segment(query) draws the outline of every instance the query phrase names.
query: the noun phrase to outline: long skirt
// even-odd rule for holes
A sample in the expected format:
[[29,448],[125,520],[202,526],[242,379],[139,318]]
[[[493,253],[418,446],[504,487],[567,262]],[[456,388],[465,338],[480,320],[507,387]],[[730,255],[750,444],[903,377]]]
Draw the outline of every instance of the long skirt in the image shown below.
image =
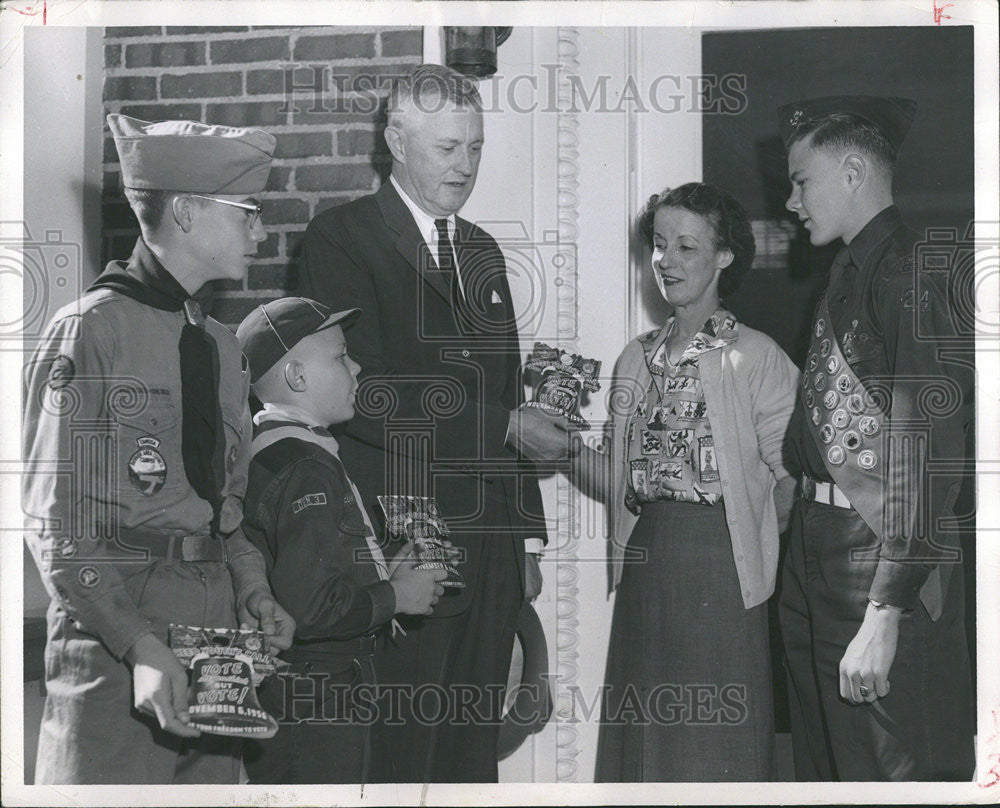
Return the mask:
[[616,596],[603,697],[595,778],[597,782],[671,782],[760,781],[777,779],[767,611],[765,603],[746,610],[741,594],[723,503],[713,506],[666,501],[646,504],[630,538],[623,575]]

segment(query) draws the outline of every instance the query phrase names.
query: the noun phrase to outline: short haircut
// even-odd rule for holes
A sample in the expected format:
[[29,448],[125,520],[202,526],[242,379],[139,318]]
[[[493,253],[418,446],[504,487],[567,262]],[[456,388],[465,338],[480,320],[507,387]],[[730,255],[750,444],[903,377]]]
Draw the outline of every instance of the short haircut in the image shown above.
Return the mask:
[[796,125],[785,143],[787,149],[797,142],[811,136],[810,146],[817,149],[828,149],[840,152],[847,151],[857,151],[872,159],[887,173],[892,174],[897,156],[897,151],[879,127],[859,116],[849,113],[832,113],[816,118],[805,118]]
[[390,126],[398,125],[398,118],[404,114],[407,107],[415,105],[420,110],[430,112],[439,111],[448,103],[461,107],[467,107],[482,110],[482,101],[475,82],[462,74],[448,67],[435,64],[424,64],[413,69],[406,75],[397,80],[389,96],[387,107],[388,122]]
[[124,188],[124,193],[143,228],[154,231],[160,226],[170,202],[178,192],[168,190]]
[[748,215],[742,205],[732,196],[718,187],[709,184],[693,182],[652,195],[639,216],[639,229],[652,245],[655,213],[663,208],[679,208],[700,215],[710,223],[714,232],[714,245],[717,250],[729,250],[734,256],[729,266],[723,269],[719,281],[719,296],[724,298],[738,289],[746,272],[751,268],[756,250],[756,245]]

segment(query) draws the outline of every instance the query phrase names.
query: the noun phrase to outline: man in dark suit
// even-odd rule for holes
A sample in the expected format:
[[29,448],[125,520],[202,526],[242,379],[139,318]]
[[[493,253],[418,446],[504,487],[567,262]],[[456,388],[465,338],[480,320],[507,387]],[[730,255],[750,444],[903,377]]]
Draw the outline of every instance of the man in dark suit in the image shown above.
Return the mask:
[[456,215],[473,190],[484,140],[481,102],[474,83],[448,68],[425,64],[397,83],[389,100],[386,140],[393,158],[391,179],[376,193],[317,215],[306,232],[300,292],[338,310],[359,306],[364,312],[351,333],[352,353],[363,367],[355,417],[341,439],[341,454],[371,513],[378,512],[377,495],[395,493],[435,497],[463,559],[458,566],[466,585],[443,597],[432,617],[404,619],[405,632],[385,637],[376,660],[384,696],[373,736],[372,781],[496,781],[499,720],[521,599],[536,597],[541,587],[538,560],[546,535],[536,470],[519,453],[539,431],[558,430],[551,419],[534,411],[516,411],[523,398],[520,345],[502,251],[488,233]]

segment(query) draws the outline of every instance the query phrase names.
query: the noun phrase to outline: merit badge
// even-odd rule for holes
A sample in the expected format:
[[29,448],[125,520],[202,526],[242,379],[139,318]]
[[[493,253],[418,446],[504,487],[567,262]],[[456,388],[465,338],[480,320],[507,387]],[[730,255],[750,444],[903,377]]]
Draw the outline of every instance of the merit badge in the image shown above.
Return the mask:
[[814,405],[815,399],[814,395],[812,390],[808,390],[805,395],[805,402],[807,407],[811,407]]
[[227,473],[231,473],[234,468],[238,453],[238,447],[235,445],[230,448],[227,454],[226,463],[226,467]]
[[821,423],[822,417],[821,410],[817,407],[813,407],[810,414],[812,422],[817,426]]
[[871,437],[877,434],[880,428],[878,421],[874,416],[864,416],[860,418],[859,427],[860,431],[867,437]]
[[841,445],[834,445],[829,448],[827,456],[828,461],[834,466],[840,466],[845,460],[846,456],[845,451]]
[[75,540],[70,537],[63,537],[56,542],[55,552],[62,558],[72,558],[77,552],[77,545]]
[[827,376],[821,371],[815,374],[813,385],[817,392],[822,392],[826,389],[828,381]]
[[66,386],[71,382],[75,375],[75,367],[71,358],[66,355],[60,354],[53,361],[48,374],[48,386],[55,391]]
[[100,581],[100,575],[98,571],[95,567],[88,566],[80,569],[78,575],[78,579],[81,585],[88,588],[92,588],[98,585]]
[[859,414],[865,410],[863,399],[860,395],[855,393],[849,396],[846,403],[849,410],[855,414]]
[[831,342],[829,338],[822,339],[820,346],[820,353],[823,358],[829,355],[831,348]]
[[834,355],[829,357],[826,364],[826,368],[829,374],[835,374],[840,366],[840,361],[838,357]]
[[845,431],[843,438],[843,445],[850,451],[856,451],[860,448],[861,442],[861,437],[857,431],[853,430]]
[[840,400],[839,396],[835,390],[829,390],[824,394],[823,403],[824,407],[828,410],[832,410],[836,408]]
[[849,393],[854,386],[854,381],[848,374],[843,374],[838,377],[836,384],[837,389],[842,393],[846,394]]
[[864,450],[858,454],[857,460],[858,464],[863,470],[869,470],[874,469],[878,461],[877,455],[871,450]]
[[684,430],[671,430],[667,432],[667,455],[671,457],[685,457],[690,453],[694,430],[682,429]]
[[831,421],[836,428],[841,429],[845,428],[850,421],[850,417],[844,409],[837,409],[831,417]]
[[648,455],[659,454],[663,447],[662,439],[659,432],[650,430],[641,430],[641,451],[643,455]]
[[819,359],[818,355],[816,353],[812,353],[809,358],[807,364],[807,372],[812,372],[818,367]]
[[637,495],[645,497],[648,496],[647,486],[648,468],[648,461],[644,459],[640,460],[634,460],[630,462],[631,483],[633,489]]
[[143,496],[152,496],[161,490],[165,482],[167,473],[167,465],[162,455],[157,451],[160,441],[152,436],[145,436],[137,439],[138,450],[133,454],[128,463],[129,477],[132,483]]
[[832,442],[836,434],[833,425],[826,423],[828,424],[823,424],[820,430],[820,436],[822,441],[827,444]]
[[707,436],[698,439],[698,452],[699,474],[701,482],[706,483],[719,481],[720,477],[714,449],[714,444],[712,436]]
[[824,334],[826,326],[824,318],[817,319],[815,330],[815,336],[818,338]]

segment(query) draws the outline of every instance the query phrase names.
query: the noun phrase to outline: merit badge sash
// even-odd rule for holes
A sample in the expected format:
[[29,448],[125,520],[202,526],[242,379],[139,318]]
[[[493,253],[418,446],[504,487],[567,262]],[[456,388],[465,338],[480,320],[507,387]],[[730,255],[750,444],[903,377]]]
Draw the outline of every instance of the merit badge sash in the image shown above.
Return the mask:
[[837,485],[845,492],[853,507],[881,541],[884,535],[883,518],[883,469],[886,453],[885,416],[843,355],[831,322],[826,294],[820,300],[802,382],[803,396],[809,428],[829,473]]

